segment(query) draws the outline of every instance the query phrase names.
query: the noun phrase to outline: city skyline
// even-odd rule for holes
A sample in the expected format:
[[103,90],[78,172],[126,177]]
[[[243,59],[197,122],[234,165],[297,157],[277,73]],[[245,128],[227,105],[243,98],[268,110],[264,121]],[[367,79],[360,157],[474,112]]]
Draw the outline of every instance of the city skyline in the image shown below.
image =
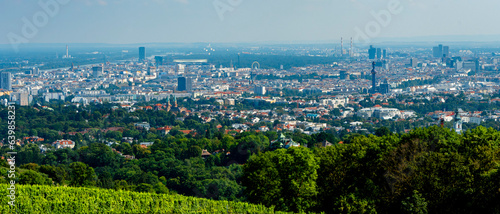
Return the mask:
[[138,2],[122,1],[91,0],[83,1],[43,0],[28,4],[18,1],[6,2],[4,6],[5,12],[0,15],[3,20],[9,20],[0,31],[0,44],[25,43],[98,43],[121,44],[147,43],[242,42],[336,42],[342,37],[346,38],[355,37],[355,43],[369,43],[373,41],[393,38],[431,40],[436,37],[453,36],[469,42],[473,38],[483,41],[498,41],[495,36],[500,34],[500,29],[494,28],[488,25],[489,21],[500,18],[499,14],[495,13],[495,8],[499,8],[500,2],[488,1],[473,5],[452,1],[426,1],[390,0],[377,2],[351,1],[342,3],[329,1],[286,2],[282,0],[268,2],[260,1],[228,1],[224,0],[206,1],[176,0],[151,0]]

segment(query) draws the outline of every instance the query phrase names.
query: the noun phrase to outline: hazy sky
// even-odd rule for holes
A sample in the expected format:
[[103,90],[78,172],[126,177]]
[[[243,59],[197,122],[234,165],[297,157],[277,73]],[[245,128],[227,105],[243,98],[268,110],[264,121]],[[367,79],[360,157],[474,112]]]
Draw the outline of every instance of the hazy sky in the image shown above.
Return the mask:
[[[465,0],[2,0],[0,4],[0,17],[2,23],[0,31],[0,44],[9,44],[10,40],[34,43],[138,43],[161,42],[279,42],[318,41],[338,41],[341,36],[345,38],[358,36],[357,28],[370,39],[388,37],[404,37],[446,35],[500,35],[500,30],[498,26],[500,1],[496,0],[481,0],[477,1]],[[59,10],[47,15],[39,3],[59,1]],[[384,16],[379,20],[370,13],[386,14],[391,13],[390,20]],[[28,27],[32,22],[36,29],[35,33]],[[23,19],[30,21],[27,25]],[[58,8],[48,7],[53,10]]]

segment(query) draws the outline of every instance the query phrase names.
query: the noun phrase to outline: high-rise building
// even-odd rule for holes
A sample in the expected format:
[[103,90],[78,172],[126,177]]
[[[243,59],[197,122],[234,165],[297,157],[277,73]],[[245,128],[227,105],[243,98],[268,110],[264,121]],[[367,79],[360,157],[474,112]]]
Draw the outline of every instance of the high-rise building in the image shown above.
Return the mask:
[[376,55],[376,50],[378,50],[371,45],[368,51],[369,57],[369,59],[375,59]]
[[376,83],[376,75],[375,66],[375,62],[372,62],[372,72],[371,70],[372,78],[372,87],[371,91],[372,93],[376,93],[377,92]]
[[38,67],[34,67],[32,70],[32,74],[35,75],[39,75],[39,68]]
[[189,92],[192,91],[192,78],[188,77],[179,77],[178,80],[178,91],[185,91]]
[[254,89],[254,94],[259,95],[265,95],[266,93],[266,88],[262,86],[255,86]]
[[28,106],[30,103],[30,95],[27,93],[22,93],[20,94],[19,105],[22,106]]
[[442,55],[443,53],[442,57],[449,57],[450,56],[449,51],[449,46],[443,46],[443,48]]
[[340,71],[339,76],[341,80],[349,80],[350,78],[350,77],[348,72],[343,70],[344,71]]
[[379,91],[382,94],[386,94],[390,93],[390,83],[389,85],[387,80],[386,78],[383,84],[380,84]]
[[2,72],[0,76],[0,88],[6,90],[12,90],[12,74],[9,72]]
[[161,65],[163,65],[163,57],[161,56],[155,56],[155,63],[157,67]]
[[386,59],[387,57],[387,51],[385,48],[383,51],[383,58]]
[[443,57],[443,45],[439,44],[441,45],[436,46],[438,47],[433,47],[433,57],[435,57],[439,58]]
[[377,48],[377,59],[381,59],[382,57],[382,52],[381,48]]
[[93,76],[94,78],[98,78],[102,76],[103,72],[103,67],[97,66],[93,67],[92,66]]
[[409,67],[414,68],[418,66],[418,60],[415,58],[411,58],[410,61]]
[[146,57],[146,51],[145,47],[139,47],[139,62],[141,62],[145,61]]

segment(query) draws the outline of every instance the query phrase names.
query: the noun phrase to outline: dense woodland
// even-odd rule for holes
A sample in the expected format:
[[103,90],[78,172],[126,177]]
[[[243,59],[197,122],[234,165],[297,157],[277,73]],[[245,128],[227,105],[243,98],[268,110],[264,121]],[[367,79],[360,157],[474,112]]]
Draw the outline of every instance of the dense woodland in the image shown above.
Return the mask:
[[[286,136],[308,147],[272,150],[269,143],[278,138],[278,132],[262,132],[224,133],[231,123],[222,117],[205,124],[196,115],[188,116],[182,121],[175,119],[181,116],[163,111],[144,111],[128,112],[122,109],[113,109],[105,105],[93,105],[84,109],[71,106],[53,105],[53,111],[39,108],[17,108],[16,113],[16,137],[37,136],[45,138],[44,143],[50,143],[58,139],[70,139],[78,143],[74,149],[54,149],[41,153],[39,146],[40,142],[16,147],[18,171],[17,178],[19,184],[100,188],[164,194],[180,194],[211,199],[249,202],[275,208],[281,211],[299,212],[360,213],[500,213],[500,187],[499,157],[500,149],[500,134],[497,130],[478,127],[460,135],[446,128],[434,127],[414,130],[407,134],[393,134],[387,127],[374,130],[375,135],[363,135],[355,133],[337,133],[330,131],[312,135],[306,135],[299,132],[284,132]],[[169,135],[163,135],[153,129],[148,131],[136,129],[132,123],[148,121],[152,127],[174,126]],[[7,183],[7,161],[2,159],[0,171],[3,183]],[[6,131],[6,110],[2,109],[0,127]],[[205,158],[200,157],[203,149],[220,152]],[[335,145],[325,148],[319,148],[320,143],[327,140]],[[138,142],[155,142],[151,147],[142,148]],[[123,131],[102,131],[110,127],[124,127]],[[67,133],[81,131],[91,127],[89,133],[70,135]],[[136,139],[131,143],[121,142],[122,137],[132,137]],[[4,158],[9,150],[5,145],[0,151]],[[192,134],[184,134],[180,131],[186,129],[197,130]],[[130,160],[112,150],[136,157]],[[109,146],[104,143],[111,141],[118,143]]]
[[242,178],[243,185],[247,187],[246,193],[250,202],[276,206],[282,210],[295,211],[323,211],[330,213],[500,213],[500,164],[500,133],[492,128],[488,129],[481,127],[468,131],[462,135],[437,126],[424,129],[417,129],[407,134],[400,135],[390,134],[383,136],[351,136],[344,144],[318,149],[297,148],[269,152],[251,157],[249,162],[243,168],[244,174]]

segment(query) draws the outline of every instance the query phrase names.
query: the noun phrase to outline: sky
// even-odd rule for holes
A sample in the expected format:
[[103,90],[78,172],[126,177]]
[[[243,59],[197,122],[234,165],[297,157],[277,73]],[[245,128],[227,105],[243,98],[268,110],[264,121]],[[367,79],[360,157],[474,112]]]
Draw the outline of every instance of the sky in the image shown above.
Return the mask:
[[500,33],[496,20],[500,20],[500,1],[495,0],[299,0],[3,0],[0,4],[0,19],[2,23],[0,30],[0,44],[41,43],[99,43],[122,44],[149,43],[183,43],[206,42],[218,43],[261,42],[338,42],[342,36],[345,42],[351,37],[355,37],[355,42],[369,42],[382,38],[397,38],[462,35],[470,36],[489,35],[494,41]]

